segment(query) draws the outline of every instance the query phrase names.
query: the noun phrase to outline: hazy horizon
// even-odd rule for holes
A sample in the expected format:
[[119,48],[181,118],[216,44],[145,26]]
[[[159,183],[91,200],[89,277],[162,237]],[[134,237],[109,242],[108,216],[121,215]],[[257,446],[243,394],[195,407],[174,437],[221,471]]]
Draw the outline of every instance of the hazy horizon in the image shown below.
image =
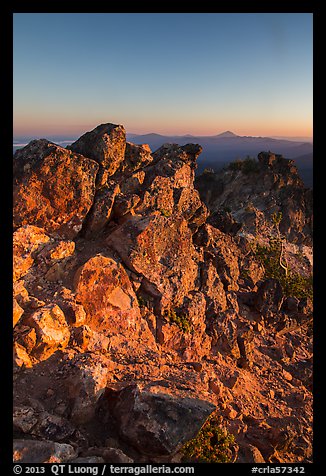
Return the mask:
[[154,132],[164,135],[215,135],[228,129],[241,136],[259,136],[312,137],[312,13],[241,13],[237,14],[203,13],[123,13],[77,14],[15,13],[14,20],[14,136],[80,135],[104,122],[122,123],[130,134],[142,134]]
[[[184,133],[172,134],[158,133],[157,131],[151,130],[146,131],[139,133],[127,130],[126,133],[127,137],[134,137],[147,135],[154,134],[158,134],[164,137],[184,137],[189,136],[189,138],[194,137],[212,137],[220,135],[226,132],[231,132],[240,137],[266,137],[275,139],[292,141],[299,142],[313,142],[313,136],[280,136],[269,134],[264,135],[252,134],[245,134],[243,135],[239,134],[235,131],[230,131],[225,130],[217,131],[216,134],[206,135],[208,134],[199,134],[186,132]],[[37,138],[55,137],[62,142],[69,142],[68,138],[69,139],[76,139],[85,133],[95,128],[91,127],[87,130],[83,130],[78,133],[72,134],[62,134],[55,131],[51,131],[51,133],[44,134],[44,136],[41,134],[17,134],[13,136],[13,142],[25,139],[26,138],[30,139]],[[17,145],[23,145],[21,144],[14,144]]]

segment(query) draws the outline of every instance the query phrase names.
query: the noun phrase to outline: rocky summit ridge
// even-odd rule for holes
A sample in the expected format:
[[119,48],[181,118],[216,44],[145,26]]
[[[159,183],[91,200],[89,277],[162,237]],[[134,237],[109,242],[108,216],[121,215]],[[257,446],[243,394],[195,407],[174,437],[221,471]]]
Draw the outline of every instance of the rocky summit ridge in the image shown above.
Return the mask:
[[[240,169],[225,171],[218,178],[207,173],[195,180],[196,160],[203,149],[197,144],[165,144],[153,153],[147,144],[139,145],[127,142],[123,125],[103,124],[84,135],[66,149],[44,139],[32,141],[14,154],[14,313],[14,460],[18,462],[111,462],[116,463],[214,461],[251,462],[311,462],[312,455],[312,302],[302,287],[298,272],[307,277],[312,270],[308,256],[311,245],[310,199],[291,163],[270,153],[260,154],[258,175],[250,176]],[[208,455],[197,438],[213,422],[228,443],[222,450],[217,441],[210,441],[212,455]],[[282,248],[281,265],[286,258],[286,273],[279,278],[269,274],[267,250],[275,252],[275,239]],[[259,232],[263,222],[274,236],[274,248],[266,246],[267,235]],[[287,284],[289,262],[297,270],[296,286]],[[247,201],[252,201],[254,219],[246,215]],[[275,199],[274,210],[266,211]]]
[[274,214],[282,213],[282,217],[279,225],[280,231],[285,237],[287,241],[295,244],[312,246],[313,232],[313,198],[312,189],[306,187],[299,175],[294,160],[286,159],[281,155],[268,152],[260,152],[257,160],[249,157],[243,160],[238,160],[231,163],[221,173],[215,173],[209,169],[196,178],[196,186],[205,204],[209,207],[211,214],[216,213],[216,219],[222,219],[222,215],[226,218],[227,213],[231,213],[233,220],[241,223],[243,231],[254,235],[262,234],[267,225],[271,225],[271,220]]

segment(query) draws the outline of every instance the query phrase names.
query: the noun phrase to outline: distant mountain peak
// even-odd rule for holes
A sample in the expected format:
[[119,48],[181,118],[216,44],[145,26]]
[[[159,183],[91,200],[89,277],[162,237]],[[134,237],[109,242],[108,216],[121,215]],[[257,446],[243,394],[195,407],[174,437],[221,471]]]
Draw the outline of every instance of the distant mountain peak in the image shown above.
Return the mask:
[[226,137],[224,138],[231,137],[239,137],[236,134],[231,131],[227,131],[223,132],[217,135],[216,137]]
[[165,137],[161,135],[163,134],[154,133],[156,132],[152,132],[150,133],[144,134],[145,136],[156,137]]

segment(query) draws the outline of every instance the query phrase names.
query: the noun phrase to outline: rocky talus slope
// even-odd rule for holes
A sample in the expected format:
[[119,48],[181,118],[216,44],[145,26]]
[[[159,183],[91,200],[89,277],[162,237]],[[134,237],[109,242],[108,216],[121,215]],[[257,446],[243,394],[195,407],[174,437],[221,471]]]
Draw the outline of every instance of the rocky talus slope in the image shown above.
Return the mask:
[[[195,437],[208,420],[215,418],[224,434],[234,434],[235,441],[226,451],[227,460],[237,462],[309,462],[312,458],[312,357],[311,303],[309,299],[286,295],[279,281],[266,276],[263,265],[250,250],[249,241],[231,216],[228,228],[225,218],[217,224],[194,185],[194,173],[201,146],[167,144],[152,153],[148,146],[127,143],[123,125],[104,124],[87,133],[66,149],[45,140],[34,140],[14,155],[14,420],[14,460],[18,462],[182,462],[192,460],[184,451],[184,445]],[[309,246],[309,235],[301,221],[292,232]],[[258,181],[257,197],[270,188],[268,179],[265,185]],[[236,190],[225,202],[236,204]]]

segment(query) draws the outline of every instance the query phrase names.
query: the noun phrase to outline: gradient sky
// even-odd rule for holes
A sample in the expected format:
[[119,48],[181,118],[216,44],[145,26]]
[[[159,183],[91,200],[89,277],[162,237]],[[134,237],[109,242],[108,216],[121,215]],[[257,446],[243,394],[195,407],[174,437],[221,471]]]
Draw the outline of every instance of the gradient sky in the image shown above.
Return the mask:
[[130,132],[141,133],[153,131],[164,134],[192,134],[211,135],[230,129],[240,135],[312,136],[312,14],[295,13],[189,14],[140,13],[126,14],[52,14],[14,13],[14,135],[80,134],[104,122],[121,123]]

